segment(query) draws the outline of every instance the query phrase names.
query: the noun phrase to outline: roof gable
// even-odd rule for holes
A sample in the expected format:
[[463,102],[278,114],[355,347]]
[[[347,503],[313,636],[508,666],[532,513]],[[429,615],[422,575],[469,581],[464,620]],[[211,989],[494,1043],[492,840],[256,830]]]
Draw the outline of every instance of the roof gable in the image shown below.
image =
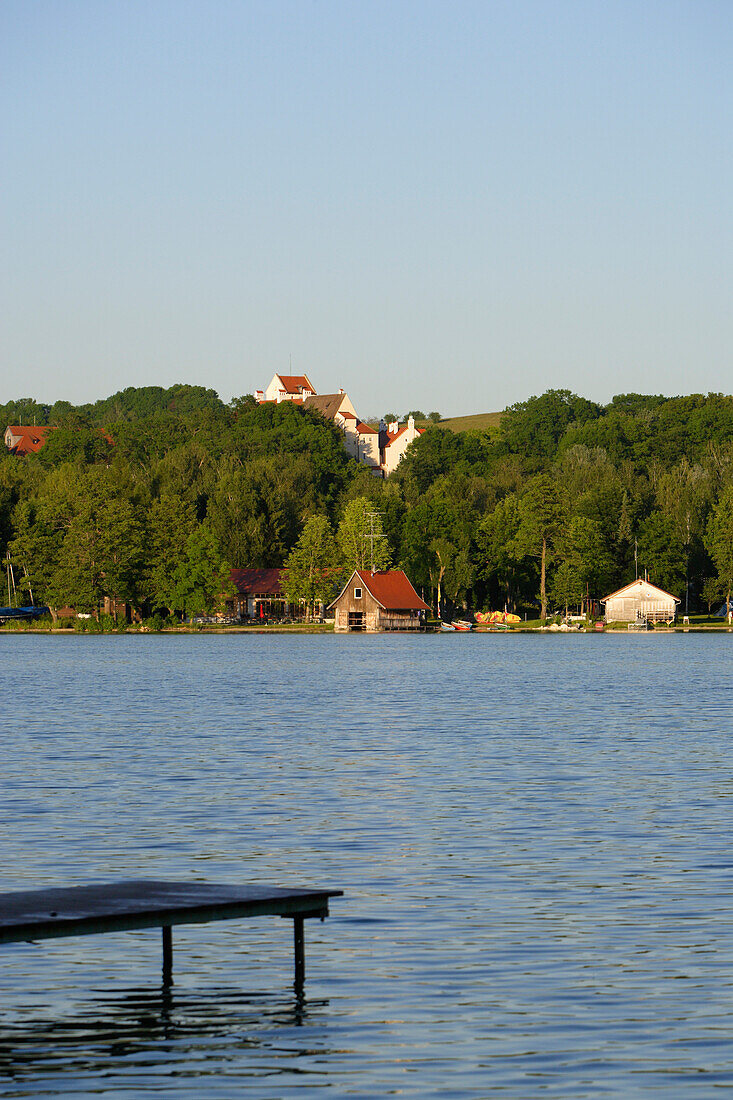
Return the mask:
[[[388,437],[384,447],[389,447],[403,436],[405,432],[409,430],[408,424],[404,424],[399,427],[397,432],[392,434],[388,433]],[[415,428],[416,436],[420,436],[424,433],[425,429]]]
[[31,453],[37,453],[43,447],[48,433],[55,430],[55,426],[38,426],[8,425],[5,434],[6,445],[15,455],[22,456]]
[[278,374],[276,376],[282,384],[283,389],[289,394],[300,394],[304,389],[314,393],[316,392],[313,386],[306,375],[298,376],[282,375]]
[[348,398],[345,393],[315,395],[305,398],[303,404],[304,408],[314,410],[329,418],[335,418],[344,406],[349,410],[351,405]]
[[641,597],[651,598],[660,597],[680,603],[680,599],[641,578],[639,578],[607,596],[601,599],[600,603],[604,603],[613,598],[637,595]]
[[357,578],[383,610],[430,610],[429,606],[419,597],[403,570],[392,570],[372,573],[366,570],[354,570],[338,596],[329,606],[333,607],[341,598],[354,579]]

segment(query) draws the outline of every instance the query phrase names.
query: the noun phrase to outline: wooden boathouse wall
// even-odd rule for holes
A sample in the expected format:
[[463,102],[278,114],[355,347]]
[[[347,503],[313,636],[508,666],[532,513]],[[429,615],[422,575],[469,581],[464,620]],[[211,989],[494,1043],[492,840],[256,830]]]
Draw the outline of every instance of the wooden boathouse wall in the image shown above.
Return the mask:
[[[378,624],[379,620],[380,605],[362,583],[356,578],[352,578],[336,605],[334,630],[339,631],[361,631],[374,632],[380,629]],[[356,596],[356,592],[361,592],[360,596]]]
[[338,632],[420,631],[425,629],[425,613],[431,611],[429,607],[417,594],[402,570],[377,573],[355,570],[339,595],[330,606],[334,613],[334,629]]

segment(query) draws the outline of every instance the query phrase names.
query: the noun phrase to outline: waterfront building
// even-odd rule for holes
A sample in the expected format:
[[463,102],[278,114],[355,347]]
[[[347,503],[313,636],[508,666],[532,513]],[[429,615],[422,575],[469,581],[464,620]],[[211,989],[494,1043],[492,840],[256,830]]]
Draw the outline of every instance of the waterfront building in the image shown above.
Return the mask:
[[417,594],[403,570],[392,570],[373,573],[365,570],[354,570],[338,597],[330,604],[328,610],[333,610],[335,616],[334,629],[338,632],[417,631],[425,628],[425,615],[431,609]]
[[605,607],[605,622],[673,622],[676,615],[676,608],[680,600],[644,579],[637,579],[601,600]]

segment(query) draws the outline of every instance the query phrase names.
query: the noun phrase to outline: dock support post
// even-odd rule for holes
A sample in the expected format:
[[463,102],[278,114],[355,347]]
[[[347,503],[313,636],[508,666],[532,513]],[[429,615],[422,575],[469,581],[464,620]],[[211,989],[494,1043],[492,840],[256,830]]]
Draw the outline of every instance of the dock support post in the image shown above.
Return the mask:
[[173,985],[172,972],[172,930],[170,925],[163,925],[162,930],[163,964],[162,973],[163,985]]
[[304,917],[296,915],[293,919],[294,939],[294,967],[295,989],[297,994],[302,994],[305,980],[304,928]]

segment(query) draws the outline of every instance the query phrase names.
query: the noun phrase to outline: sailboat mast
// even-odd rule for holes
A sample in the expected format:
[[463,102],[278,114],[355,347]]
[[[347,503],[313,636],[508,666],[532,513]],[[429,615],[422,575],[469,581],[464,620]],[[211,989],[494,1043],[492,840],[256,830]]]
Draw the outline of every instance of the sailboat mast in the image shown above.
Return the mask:
[[25,563],[23,567],[26,579],[28,583],[29,595],[30,593],[31,606],[34,606],[34,600],[33,596],[31,583]]

